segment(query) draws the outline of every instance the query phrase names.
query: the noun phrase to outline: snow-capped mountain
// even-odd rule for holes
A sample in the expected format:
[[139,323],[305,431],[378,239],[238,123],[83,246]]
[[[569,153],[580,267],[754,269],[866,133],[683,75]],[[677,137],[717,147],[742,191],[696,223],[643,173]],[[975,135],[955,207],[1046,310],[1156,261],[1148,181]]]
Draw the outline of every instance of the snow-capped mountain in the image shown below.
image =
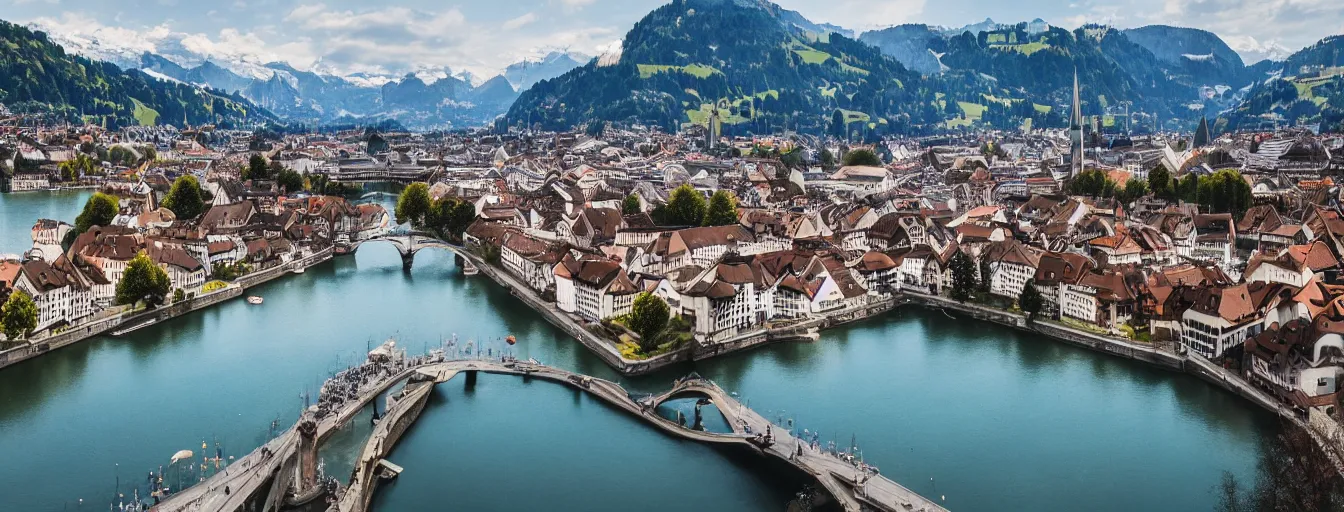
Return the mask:
[[139,32],[101,26],[87,31],[75,25],[34,23],[31,28],[46,32],[51,39],[71,53],[116,64],[123,69],[139,69],[156,78],[207,87],[228,93],[236,92],[283,118],[306,121],[354,118],[397,118],[407,126],[431,128],[462,126],[487,122],[506,110],[522,89],[580,66],[591,58],[577,53],[553,51],[539,59],[530,59],[507,66],[506,73],[487,78],[463,69],[425,67],[402,75],[361,73],[339,76],[317,63],[304,71],[284,62],[266,61],[255,55],[246,55],[223,49],[191,35],[160,29]]
[[1227,44],[1240,55],[1248,66],[1264,60],[1283,61],[1295,51],[1281,44],[1276,40],[1259,41],[1252,36],[1230,36],[1224,38]]

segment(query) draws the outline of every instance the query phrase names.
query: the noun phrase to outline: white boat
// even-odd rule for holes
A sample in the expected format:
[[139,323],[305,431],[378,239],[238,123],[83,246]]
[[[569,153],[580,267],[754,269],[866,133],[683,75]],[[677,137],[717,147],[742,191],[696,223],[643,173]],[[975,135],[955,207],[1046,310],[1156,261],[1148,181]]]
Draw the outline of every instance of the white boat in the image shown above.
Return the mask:
[[249,296],[246,300],[249,304],[258,305],[262,304],[264,299],[259,296]]
[[301,274],[305,273],[305,269],[303,267],[294,268],[291,272],[295,274]]

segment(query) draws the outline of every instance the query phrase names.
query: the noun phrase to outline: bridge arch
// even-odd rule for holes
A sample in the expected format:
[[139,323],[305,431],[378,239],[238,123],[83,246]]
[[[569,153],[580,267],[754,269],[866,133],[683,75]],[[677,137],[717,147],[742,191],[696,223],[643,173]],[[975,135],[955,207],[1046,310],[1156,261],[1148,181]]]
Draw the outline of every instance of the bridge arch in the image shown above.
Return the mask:
[[346,244],[341,254],[354,254],[363,244],[378,242],[384,242],[392,244],[397,250],[401,257],[404,271],[408,272],[412,269],[415,255],[420,251],[426,249],[443,249],[451,251],[460,258],[459,262],[467,261],[464,247],[442,240],[427,232],[399,228],[384,234]]

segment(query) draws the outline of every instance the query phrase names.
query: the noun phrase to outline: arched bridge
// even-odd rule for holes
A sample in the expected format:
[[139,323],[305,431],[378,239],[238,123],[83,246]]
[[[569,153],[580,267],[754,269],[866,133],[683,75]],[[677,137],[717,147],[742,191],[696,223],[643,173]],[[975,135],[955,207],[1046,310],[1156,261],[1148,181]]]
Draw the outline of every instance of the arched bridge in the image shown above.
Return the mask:
[[401,226],[386,233],[361,240],[340,244],[338,253],[345,254],[353,254],[364,244],[376,242],[384,242],[391,243],[400,253],[404,270],[408,272],[412,269],[415,254],[424,249],[432,248],[449,250],[463,257],[463,261],[469,266],[471,261],[465,257],[465,247],[444,240],[429,232],[411,229]]
[[[772,425],[767,419],[743,405],[711,381],[694,375],[677,380],[669,391],[652,395],[631,394],[617,383],[535,363],[512,360],[443,360],[439,357],[397,367],[393,375],[371,385],[359,399],[350,402],[337,413],[307,427],[319,438],[353,416],[363,405],[398,382],[408,383],[388,401],[387,412],[363,448],[347,486],[340,490],[328,512],[364,512],[368,507],[386,457],[426,404],[432,387],[465,373],[468,387],[474,383],[477,372],[538,378],[572,386],[638,418],[669,435],[705,443],[740,446],[783,461],[815,479],[846,512],[873,510],[892,512],[946,512],[943,507],[878,474],[875,468],[861,464],[844,454],[829,452],[792,436],[787,429]],[[302,465],[297,465],[305,421],[313,421],[306,413],[298,425],[229,467],[227,471],[169,498],[152,510],[160,512],[235,512],[263,503],[259,511],[277,511],[282,498],[294,488],[303,488]],[[657,414],[657,406],[684,395],[703,395],[723,413],[734,432],[717,433],[691,429]]]

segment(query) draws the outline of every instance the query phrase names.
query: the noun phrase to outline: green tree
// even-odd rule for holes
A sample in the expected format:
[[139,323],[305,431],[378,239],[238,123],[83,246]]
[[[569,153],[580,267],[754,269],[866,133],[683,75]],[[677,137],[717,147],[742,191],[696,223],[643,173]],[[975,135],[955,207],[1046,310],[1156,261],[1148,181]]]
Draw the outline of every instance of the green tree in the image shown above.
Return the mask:
[[792,169],[799,168],[803,165],[801,152],[796,146],[787,151],[780,154],[779,158],[782,165],[787,169]]
[[881,167],[882,163],[879,157],[872,151],[868,149],[856,149],[845,154],[843,159],[845,166],[868,166]]
[[1165,199],[1172,199],[1174,192],[1174,185],[1170,171],[1163,165],[1160,164],[1148,173],[1148,187],[1155,196]]
[[844,139],[847,134],[845,119],[843,112],[837,109],[833,113],[830,125],[830,134],[837,138]]
[[108,155],[109,159],[113,164],[127,166],[127,167],[135,165],[137,162],[137,158],[134,152],[122,146],[114,146],[109,150]]
[[657,348],[659,336],[667,327],[670,317],[670,309],[666,302],[661,298],[648,292],[643,292],[636,297],[632,304],[631,311],[627,318],[627,326],[640,336],[640,348],[647,353]]
[[641,206],[639,198],[634,194],[630,194],[622,201],[622,213],[625,215],[633,215],[641,212]]
[[706,212],[703,219],[702,225],[707,226],[724,226],[738,223],[738,214],[735,198],[725,190],[718,190],[710,198]]
[[1116,196],[1122,203],[1127,204],[1137,200],[1147,195],[1149,191],[1148,182],[1143,180],[1136,179],[1132,179],[1127,181],[1123,188],[1119,190]]
[[80,234],[95,226],[108,226],[119,212],[118,199],[114,196],[102,193],[94,193],[87,201],[82,211],[76,218],[74,233]]
[[1044,306],[1044,298],[1034,285],[1034,280],[1028,279],[1023,288],[1018,298],[1018,304],[1021,309],[1028,314],[1029,320],[1034,320],[1037,315]]
[[396,221],[400,224],[409,223],[413,226],[420,226],[424,221],[425,217],[430,211],[433,205],[429,193],[429,186],[421,181],[407,186],[399,198],[395,208]]
[[684,184],[674,189],[670,195],[666,209],[666,219],[669,224],[680,226],[699,226],[703,221],[707,207],[706,201],[703,195],[688,184]]
[[836,163],[834,154],[827,148],[824,147],[820,149],[818,159],[823,168],[828,168],[826,169],[834,168]]
[[162,304],[170,291],[171,283],[167,273],[152,261],[146,253],[142,251],[128,263],[123,273],[121,280],[116,287],[116,303],[124,305],[132,305],[141,301],[152,307]]
[[981,297],[987,297],[991,289],[993,272],[994,270],[987,258],[982,257],[978,263],[978,267],[979,273],[977,283],[978,284],[977,291],[981,293]]
[[3,332],[10,342],[23,338],[30,334],[37,325],[39,311],[34,301],[25,291],[16,289],[11,292],[9,297],[0,308],[0,323],[3,327]]
[[177,218],[183,220],[189,220],[194,219],[202,213],[205,209],[202,192],[198,181],[193,175],[185,174],[175,180],[168,194],[162,202],[162,206],[172,211]]
[[255,154],[250,157],[248,165],[242,170],[242,180],[265,180],[269,179],[269,171],[265,157],[259,154]]
[[951,297],[959,301],[965,301],[970,299],[973,291],[978,287],[974,264],[964,252],[957,252],[949,262],[952,281]]
[[1194,173],[1188,173],[1177,182],[1177,194],[1181,200],[1191,203],[1199,203],[1199,186],[1200,180],[1199,176]]
[[276,181],[285,193],[294,193],[304,189],[304,178],[296,171],[288,169],[282,169],[276,176]]

